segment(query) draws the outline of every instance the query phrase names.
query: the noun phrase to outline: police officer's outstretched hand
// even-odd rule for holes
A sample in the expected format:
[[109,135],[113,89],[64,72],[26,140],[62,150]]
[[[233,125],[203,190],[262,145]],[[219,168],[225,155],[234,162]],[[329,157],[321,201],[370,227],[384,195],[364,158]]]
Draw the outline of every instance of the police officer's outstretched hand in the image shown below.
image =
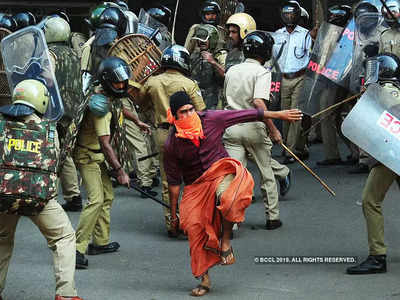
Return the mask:
[[279,112],[279,119],[291,122],[298,121],[302,120],[303,114],[299,109],[291,109],[289,110],[283,110]]

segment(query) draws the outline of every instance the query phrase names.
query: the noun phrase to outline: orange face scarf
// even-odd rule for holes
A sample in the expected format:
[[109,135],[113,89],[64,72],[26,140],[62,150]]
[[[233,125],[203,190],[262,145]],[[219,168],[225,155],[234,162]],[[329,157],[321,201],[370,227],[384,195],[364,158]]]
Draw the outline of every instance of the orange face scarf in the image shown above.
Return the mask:
[[205,139],[200,118],[197,113],[193,113],[193,114],[183,119],[178,120],[174,119],[176,118],[172,115],[170,107],[167,112],[167,121],[171,124],[175,125],[177,132],[175,135],[177,137],[184,138],[188,139],[192,141],[196,147],[200,147],[200,139]]

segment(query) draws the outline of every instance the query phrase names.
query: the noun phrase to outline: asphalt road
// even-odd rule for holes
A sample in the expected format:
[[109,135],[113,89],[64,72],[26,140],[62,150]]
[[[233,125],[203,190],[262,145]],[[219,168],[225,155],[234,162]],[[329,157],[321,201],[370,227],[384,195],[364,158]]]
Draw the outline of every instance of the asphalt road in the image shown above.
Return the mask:
[[[384,204],[386,242],[388,246],[388,270],[387,274],[355,276],[345,275],[345,269],[349,264],[330,263],[272,264],[258,264],[254,262],[256,256],[266,257],[277,256],[315,257],[322,260],[324,256],[354,256],[361,260],[368,254],[365,225],[361,208],[354,203],[360,198],[367,175],[351,175],[347,173],[350,167],[316,167],[316,161],[322,159],[322,145],[314,145],[311,149],[311,157],[308,163],[337,193],[335,198],[329,194],[297,163],[290,166],[293,173],[293,186],[289,193],[280,203],[282,227],[272,232],[260,229],[265,222],[264,208],[257,185],[255,192],[257,201],[247,210],[246,220],[232,242],[238,262],[232,266],[217,266],[211,270],[212,291],[202,299],[276,299],[280,300],[293,299],[375,300],[380,299],[400,299],[400,250],[396,246],[400,244],[399,193],[397,185],[391,187]],[[89,256],[89,269],[76,271],[76,282],[79,295],[86,300],[103,299],[115,300],[146,299],[193,299],[188,293],[199,282],[191,276],[189,250],[187,241],[170,240],[164,230],[161,206],[148,199],[141,199],[137,192],[120,187],[115,190],[116,199],[113,206],[111,232],[112,240],[120,242],[121,248],[117,253]],[[54,299],[54,280],[51,254],[43,237],[29,219],[22,218],[17,229],[14,254],[9,271],[7,283],[3,296],[4,300],[41,300]],[[69,213],[74,226],[78,224],[79,213]],[[253,165],[249,166],[258,183],[258,175]],[[280,149],[275,149],[274,153],[280,153]]]

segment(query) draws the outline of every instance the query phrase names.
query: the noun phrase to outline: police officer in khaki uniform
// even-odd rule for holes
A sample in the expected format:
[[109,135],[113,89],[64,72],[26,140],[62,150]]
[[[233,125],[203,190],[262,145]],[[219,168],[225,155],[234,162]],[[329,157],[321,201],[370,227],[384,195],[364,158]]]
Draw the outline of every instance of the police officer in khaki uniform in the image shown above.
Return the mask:
[[[105,114],[100,114],[97,110],[89,109],[84,118],[78,135],[77,146],[74,155],[74,159],[81,175],[88,195],[88,201],[81,214],[77,230],[76,263],[76,268],[88,268],[88,260],[83,256],[87,249],[89,255],[93,255],[118,251],[120,245],[116,242],[110,242],[110,210],[114,198],[112,184],[105,165],[105,159],[113,169],[120,184],[129,186],[130,179],[122,167],[110,143],[111,127],[111,112],[105,110]],[[130,73],[128,65],[121,59],[114,57],[109,57],[102,61],[99,67],[97,76],[103,89],[102,93],[109,97],[120,98],[127,92]],[[105,102],[106,108],[109,103]],[[89,244],[92,239],[93,243]]]
[[[220,21],[221,9],[218,3],[215,1],[206,0],[203,4],[200,13],[202,24],[208,24],[212,25],[217,29],[219,38],[218,40],[217,49],[224,49],[226,46],[226,40],[227,36],[225,28],[219,25]],[[194,35],[196,27],[200,24],[195,24],[191,26],[191,27],[186,38],[184,46],[190,53],[192,53],[199,50],[196,42],[192,38]]]
[[[385,273],[387,269],[386,266],[386,257],[387,249],[384,240],[384,221],[382,212],[383,202],[385,196],[392,183],[396,180],[400,187],[400,176],[382,164],[376,163],[370,162],[372,167],[362,194],[362,203],[363,211],[366,222],[368,235],[369,255],[366,260],[360,264],[347,269],[347,274],[362,274]],[[400,0],[389,0],[385,2],[396,19],[395,21],[386,9],[382,8],[382,13],[386,21],[392,28],[382,32],[380,42],[380,52],[384,50],[384,54],[378,55],[379,67],[379,81],[385,90],[386,90],[400,101],[400,91],[399,87],[400,71],[400,32],[398,28],[400,20]],[[396,107],[397,112],[400,112],[400,108]]]
[[[47,241],[50,250],[52,250],[56,285],[56,295],[55,300],[83,300],[77,296],[74,279],[75,271],[74,260],[75,262],[75,233],[68,217],[61,207],[58,203],[56,197],[50,199],[40,213],[30,217],[31,221],[37,226]],[[12,120],[20,122],[29,122],[40,123],[45,120],[43,117],[47,109],[49,101],[49,93],[46,87],[40,82],[36,80],[24,80],[17,84],[14,90],[12,100],[13,104],[9,106],[1,106],[0,112]],[[14,237],[17,225],[19,221],[20,215],[16,214],[7,214],[0,211],[0,299],[2,299],[1,294],[5,287],[5,283],[9,265],[11,259],[14,243]],[[53,135],[55,134],[54,142],[58,158],[59,148],[57,133],[54,127]],[[42,188],[51,188],[49,184]],[[4,182],[2,188],[7,188]]]
[[[270,59],[274,42],[271,36],[260,31],[254,31],[245,37],[243,44],[243,50],[246,60],[242,63],[234,66],[230,68],[226,75],[224,89],[228,105],[227,108],[236,110],[256,108],[260,109],[267,110],[263,100],[269,100],[271,81],[271,72],[262,66],[266,61]],[[226,149],[230,156],[239,160],[246,166],[247,162],[246,151],[251,154],[261,174],[261,188],[264,198],[266,218],[266,229],[270,230],[278,228],[282,225],[279,216],[278,193],[271,161],[271,153],[272,143],[267,131],[265,124],[260,122],[246,123],[233,126],[227,129],[224,135],[223,140]],[[267,123],[269,134],[275,142],[281,142],[282,140],[280,132],[270,119]],[[289,169],[285,166],[281,166],[281,170],[276,170],[276,175],[284,178],[289,176]],[[284,185],[289,183],[289,179],[281,183]]]
[[[152,105],[154,110],[154,114],[156,130],[156,139],[159,150],[160,169],[162,180],[162,198],[165,203],[169,204],[169,198],[168,185],[163,163],[164,155],[164,146],[171,125],[167,121],[167,111],[169,107],[169,97],[177,91],[185,91],[191,98],[194,106],[197,111],[205,110],[205,105],[200,90],[196,82],[187,77],[190,75],[190,56],[188,52],[184,47],[177,45],[173,45],[164,50],[161,61],[161,67],[164,71],[163,73],[150,77],[145,83],[138,94],[133,97],[138,100],[139,105]],[[170,216],[170,210],[165,209],[165,220],[169,236],[176,237],[171,233]]]

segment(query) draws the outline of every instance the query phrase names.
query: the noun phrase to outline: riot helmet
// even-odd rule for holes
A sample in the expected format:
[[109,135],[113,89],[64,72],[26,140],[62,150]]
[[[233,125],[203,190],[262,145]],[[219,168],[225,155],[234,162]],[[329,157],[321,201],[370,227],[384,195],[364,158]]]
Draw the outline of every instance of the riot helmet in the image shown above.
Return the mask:
[[382,53],[377,56],[376,59],[378,61],[379,67],[378,72],[378,76],[379,80],[384,81],[399,81],[400,79],[400,59],[395,55],[391,53]]
[[[221,9],[220,5],[215,1],[206,0],[203,4],[201,9],[200,12],[200,16],[203,24],[205,24],[218,25],[220,21]],[[209,20],[206,18],[206,14],[209,14],[212,13],[216,15],[216,19]]]
[[106,45],[110,43],[118,37],[122,37],[125,34],[127,25],[127,18],[120,8],[116,7],[107,7],[101,14],[96,22],[96,37],[94,43],[97,46],[102,46]]
[[111,2],[104,2],[104,3],[94,8],[90,13],[89,19],[85,19],[85,22],[89,25],[92,30],[94,30],[100,26],[101,22],[100,18],[105,9],[109,8],[110,7],[115,7],[119,8],[118,4]]
[[243,53],[246,58],[258,58],[262,59],[264,63],[270,59],[272,55],[272,48],[274,44],[274,41],[271,35],[265,32],[261,31],[253,31],[246,36],[243,42]]
[[301,15],[300,20],[302,21],[303,25],[307,25],[309,23],[310,19],[310,18],[309,14],[305,8],[301,7]]
[[217,46],[219,38],[218,32],[215,26],[207,24],[201,24],[196,27],[192,40],[197,40],[203,42],[209,42],[209,49],[211,52],[215,50]]
[[346,5],[335,5],[328,8],[328,22],[334,25],[342,27],[345,27],[348,22],[352,16],[352,9],[350,6]]
[[240,32],[240,38],[244,40],[245,36],[255,30],[256,30],[256,23],[253,17],[248,14],[244,13],[236,13],[229,17],[227,21],[226,22],[226,26],[228,27],[232,25],[235,25],[239,27]]
[[296,1],[288,1],[282,6],[281,11],[281,18],[283,22],[286,26],[293,27],[295,27],[298,23],[301,17],[301,8],[298,2]]
[[3,28],[8,30],[12,32],[16,31],[17,27],[17,23],[16,23],[15,19],[14,19],[10,16],[5,15],[1,18],[0,19],[0,28]]
[[186,48],[182,46],[178,45],[173,45],[168,47],[163,51],[163,52],[161,60],[161,67],[164,68],[170,68],[175,69],[183,73],[188,76],[190,75],[190,55]]
[[60,17],[70,24],[70,19],[68,15],[65,11],[55,11],[51,13],[48,15],[55,17]]
[[158,7],[154,7],[147,10],[147,13],[152,17],[163,24],[167,27],[170,25],[172,13],[170,9],[167,7],[163,5],[159,5]]
[[47,43],[62,42],[66,42],[69,40],[70,34],[71,32],[70,27],[67,21],[60,17],[50,17],[50,18],[46,20],[43,29]]
[[125,1],[121,0],[113,0],[113,3],[117,4],[123,11],[129,10],[128,4]]
[[356,6],[356,8],[354,14],[356,22],[356,25],[360,33],[367,36],[372,33],[377,26],[379,22],[379,16],[377,7],[367,2],[363,2]]
[[35,111],[41,115],[45,114],[47,110],[50,96],[48,90],[44,84],[37,80],[31,79],[20,81],[17,85],[16,85],[12,93],[12,104],[0,107],[0,112],[6,115],[16,117],[32,115]]
[[131,73],[129,67],[125,61],[117,57],[111,56],[104,59],[100,64],[98,68],[97,74],[97,78],[100,82],[107,95],[119,98],[126,96],[128,87],[128,83]]
[[35,25],[36,23],[36,18],[33,13],[29,12],[20,12],[13,16],[13,17],[17,24],[17,30],[21,29],[28,26]]
[[[399,26],[400,16],[400,1],[398,0],[387,0],[386,3],[387,6],[392,13],[388,12],[384,6],[382,6],[382,14],[384,17],[384,19],[388,25],[393,26]],[[396,22],[396,20],[392,18],[392,14],[398,20]]]

